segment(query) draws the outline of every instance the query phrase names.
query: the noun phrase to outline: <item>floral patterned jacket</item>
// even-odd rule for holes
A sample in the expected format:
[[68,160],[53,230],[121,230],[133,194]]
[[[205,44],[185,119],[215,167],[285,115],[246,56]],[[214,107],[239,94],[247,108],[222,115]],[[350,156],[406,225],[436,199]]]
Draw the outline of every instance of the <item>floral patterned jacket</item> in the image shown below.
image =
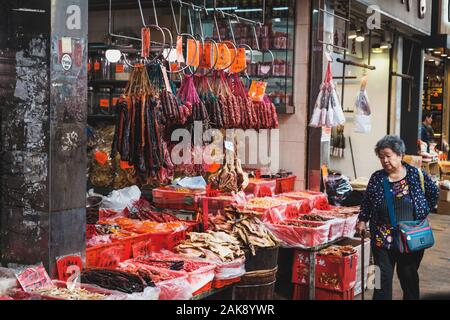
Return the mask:
[[[422,220],[426,218],[430,212],[430,209],[435,207],[437,203],[439,195],[439,189],[429,176],[424,173],[424,186],[425,192],[422,191],[421,180],[419,174],[418,169],[405,163],[402,164],[407,168],[407,173],[406,177],[414,204],[416,220]],[[384,194],[383,181],[387,174],[384,170],[379,170],[372,175],[369,181],[366,192],[361,203],[361,209],[358,220],[366,222],[370,220],[370,227],[371,233],[374,233],[378,220],[378,213],[381,206],[383,205],[385,198]]]

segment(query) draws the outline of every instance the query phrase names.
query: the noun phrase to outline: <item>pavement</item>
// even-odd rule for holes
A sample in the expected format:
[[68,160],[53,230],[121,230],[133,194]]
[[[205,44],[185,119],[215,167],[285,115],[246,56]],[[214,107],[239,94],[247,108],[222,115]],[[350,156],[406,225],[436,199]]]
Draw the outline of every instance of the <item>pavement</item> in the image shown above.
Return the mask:
[[[429,217],[435,238],[435,245],[426,251],[419,270],[421,295],[421,299],[441,299],[450,300],[450,215],[434,214],[430,214]],[[402,300],[403,296],[402,289],[395,273],[394,272],[393,291],[393,300]],[[365,300],[371,300],[373,295],[372,289],[365,292]],[[361,294],[354,299],[361,300]]]

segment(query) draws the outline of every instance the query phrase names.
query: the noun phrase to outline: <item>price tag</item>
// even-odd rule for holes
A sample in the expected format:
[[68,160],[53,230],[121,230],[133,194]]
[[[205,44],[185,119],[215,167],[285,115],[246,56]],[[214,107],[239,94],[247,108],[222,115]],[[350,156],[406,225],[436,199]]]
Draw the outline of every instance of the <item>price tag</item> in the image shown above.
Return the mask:
[[96,71],[100,70],[100,63],[99,62],[95,62],[94,65],[94,70]]
[[267,86],[267,83],[263,81],[252,81],[252,83],[249,92],[249,97],[254,101],[260,102],[263,101],[263,97],[264,98]]
[[122,64],[116,64],[116,73],[124,73],[124,65]]
[[200,42],[196,40],[188,39],[187,42],[187,64],[194,67],[198,67],[200,62],[199,59],[200,53],[199,55],[200,46]]
[[120,161],[120,167],[122,170],[133,169],[134,167],[135,166],[129,165],[130,164],[126,161]]
[[183,40],[182,36],[178,36],[177,39],[176,51],[177,55],[177,59],[178,63],[183,63],[185,62],[183,54]]
[[89,63],[87,65],[87,72],[89,73],[91,71],[92,65],[93,64]]
[[35,268],[29,268],[18,274],[16,276],[22,288],[26,292],[31,292],[41,288],[53,287],[54,285],[46,271],[42,265]]
[[120,98],[114,97],[112,100],[112,105],[115,106],[116,106],[119,99]]
[[58,277],[60,281],[66,281],[74,274],[76,269],[72,267],[77,266],[79,271],[83,270],[82,269],[82,260],[80,255],[68,255],[70,256],[65,256],[57,259],[57,263]]
[[212,44],[208,42],[203,45],[200,42],[200,48],[201,48],[200,52],[201,62],[201,67],[204,68],[211,68],[214,60],[215,59],[211,56],[213,55],[212,48]]
[[245,48],[238,48],[236,58],[230,68],[230,72],[234,73],[238,73],[246,69],[247,67],[246,52]]
[[96,151],[94,155],[94,159],[101,165],[104,166],[107,162],[109,158],[108,154],[104,152],[100,151]]
[[165,66],[161,65],[161,69],[165,85],[167,91],[171,93],[172,93],[172,89],[168,78],[167,69],[166,70]]
[[147,58],[150,56],[151,36],[150,28],[146,27],[145,27],[141,29],[142,46],[141,55],[142,57]]
[[218,46],[218,60],[215,69],[223,69],[227,67],[230,64],[231,60],[231,51],[234,51],[229,49],[226,43],[219,43]]
[[225,141],[224,144],[226,149],[234,152],[234,145],[233,143],[229,141]]

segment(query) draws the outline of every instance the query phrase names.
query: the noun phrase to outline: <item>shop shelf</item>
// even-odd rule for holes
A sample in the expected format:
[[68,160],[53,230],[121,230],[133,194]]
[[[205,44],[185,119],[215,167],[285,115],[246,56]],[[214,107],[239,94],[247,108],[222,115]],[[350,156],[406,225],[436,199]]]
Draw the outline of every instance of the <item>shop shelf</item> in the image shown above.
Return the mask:
[[124,80],[92,80],[88,81],[88,86],[95,87],[103,86],[116,87],[125,87],[128,83],[128,81]]

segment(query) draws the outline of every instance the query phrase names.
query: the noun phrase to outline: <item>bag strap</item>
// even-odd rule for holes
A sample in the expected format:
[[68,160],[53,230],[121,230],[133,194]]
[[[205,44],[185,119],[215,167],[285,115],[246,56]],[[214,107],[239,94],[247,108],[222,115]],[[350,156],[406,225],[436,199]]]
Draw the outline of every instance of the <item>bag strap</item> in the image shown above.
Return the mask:
[[425,193],[424,178],[424,177],[423,173],[421,169],[417,169],[418,171],[418,172],[420,179],[422,191]]
[[388,177],[386,176],[383,181],[383,184],[385,196],[386,202],[387,200],[387,205],[390,218],[391,225],[395,228],[397,227],[397,223],[394,211],[394,207],[393,196],[390,190],[389,181],[388,182]]

